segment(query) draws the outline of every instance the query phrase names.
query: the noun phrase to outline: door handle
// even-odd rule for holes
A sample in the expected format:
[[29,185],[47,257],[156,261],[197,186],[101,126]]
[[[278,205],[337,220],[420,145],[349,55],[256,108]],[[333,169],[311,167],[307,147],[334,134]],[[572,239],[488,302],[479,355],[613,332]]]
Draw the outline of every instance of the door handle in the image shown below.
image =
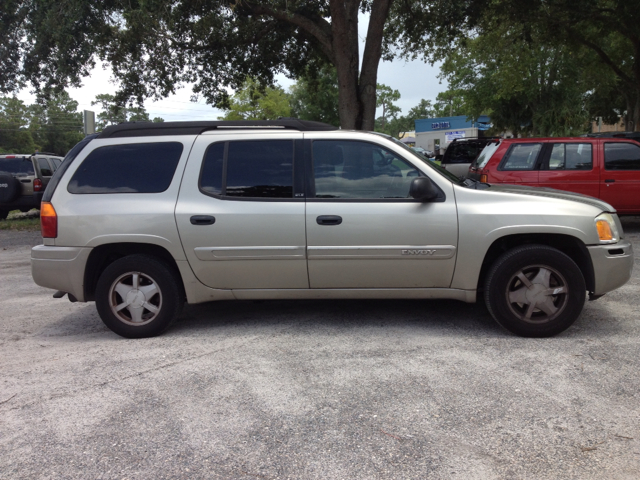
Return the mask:
[[614,183],[615,181],[615,179],[605,179],[604,182],[607,183]]
[[340,225],[342,222],[342,217],[333,215],[324,215],[322,216],[318,216],[317,219],[317,224],[320,225]]
[[190,219],[191,224],[196,225],[211,225],[215,223],[215,217],[206,215],[194,215],[196,216],[191,216]]

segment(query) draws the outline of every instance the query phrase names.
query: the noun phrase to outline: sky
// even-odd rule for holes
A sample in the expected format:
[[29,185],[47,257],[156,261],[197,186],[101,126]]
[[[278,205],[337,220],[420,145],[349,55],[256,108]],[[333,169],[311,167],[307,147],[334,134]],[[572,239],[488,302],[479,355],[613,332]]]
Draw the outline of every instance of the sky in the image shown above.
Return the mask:
[[[436,96],[447,88],[446,82],[438,80],[439,68],[420,61],[408,61],[397,59],[391,62],[380,61],[378,73],[378,83],[386,85],[400,92],[402,98],[395,104],[402,109],[401,115],[407,114],[409,110],[419,104],[421,99],[435,100]],[[192,94],[190,86],[186,86],[167,98],[159,101],[146,100],[144,104],[146,110],[151,118],[160,117],[167,121],[210,120],[216,120],[224,113],[201,100],[197,103],[189,101]],[[84,78],[82,88],[68,88],[69,95],[79,103],[79,110],[92,110],[98,113],[100,108],[91,105],[96,95],[106,93],[114,94],[117,89],[117,85],[112,78],[110,69],[98,65],[91,73],[89,77]],[[368,16],[360,15],[359,19],[360,53],[364,52],[364,40],[368,25]],[[276,82],[287,90],[294,82],[281,74],[276,77]],[[17,94],[26,104],[34,103],[34,96],[26,89]]]

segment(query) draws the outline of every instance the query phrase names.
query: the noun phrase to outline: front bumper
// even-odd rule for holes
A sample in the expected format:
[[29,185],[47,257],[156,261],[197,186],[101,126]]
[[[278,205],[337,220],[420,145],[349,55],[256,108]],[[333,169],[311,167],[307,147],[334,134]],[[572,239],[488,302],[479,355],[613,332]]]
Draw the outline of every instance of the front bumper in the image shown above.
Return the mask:
[[592,246],[587,247],[591,257],[595,276],[595,288],[594,295],[600,295],[609,292],[623,285],[630,279],[634,262],[633,248],[631,243],[623,239],[616,244]]
[[80,247],[60,247],[39,245],[32,248],[31,255],[32,276],[35,283],[41,286],[72,294],[79,301],[84,301],[84,279],[85,267],[90,253],[92,249]]

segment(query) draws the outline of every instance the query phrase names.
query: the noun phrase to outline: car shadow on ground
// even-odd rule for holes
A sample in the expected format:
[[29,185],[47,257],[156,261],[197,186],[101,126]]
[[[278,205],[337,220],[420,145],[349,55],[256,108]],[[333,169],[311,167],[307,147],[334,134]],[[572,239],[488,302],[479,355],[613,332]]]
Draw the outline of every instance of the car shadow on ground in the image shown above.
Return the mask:
[[[440,337],[517,338],[495,322],[482,302],[471,304],[450,300],[275,300],[271,301],[225,301],[191,305],[186,304],[179,318],[163,335],[175,337],[184,336],[213,336],[223,331],[225,337],[286,331],[300,335],[313,335],[319,332],[337,334],[347,331],[382,329],[397,333],[403,330]],[[94,303],[77,304],[73,312],[47,324],[32,335],[41,338],[67,338],[71,341],[77,341],[78,337],[97,336],[120,338],[103,324],[97,313]],[[607,305],[602,302],[587,302],[581,316],[573,326],[558,336],[574,338],[586,337],[593,338],[613,336],[624,329],[624,323],[612,316]]]

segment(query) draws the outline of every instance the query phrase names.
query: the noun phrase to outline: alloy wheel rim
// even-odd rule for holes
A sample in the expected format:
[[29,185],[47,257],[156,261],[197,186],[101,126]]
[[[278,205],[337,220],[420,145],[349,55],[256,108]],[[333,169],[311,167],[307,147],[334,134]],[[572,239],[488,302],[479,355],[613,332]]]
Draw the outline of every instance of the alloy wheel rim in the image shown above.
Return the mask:
[[510,309],[519,319],[527,323],[538,324],[550,322],[559,316],[567,305],[569,291],[567,282],[563,275],[555,269],[545,265],[530,265],[519,270],[512,276],[507,285],[506,292],[506,299]]
[[159,315],[162,305],[162,295],[159,287],[152,277],[141,272],[129,272],[120,276],[113,282],[109,292],[109,305],[113,314],[121,321],[126,324],[136,326],[146,325],[152,321]]

